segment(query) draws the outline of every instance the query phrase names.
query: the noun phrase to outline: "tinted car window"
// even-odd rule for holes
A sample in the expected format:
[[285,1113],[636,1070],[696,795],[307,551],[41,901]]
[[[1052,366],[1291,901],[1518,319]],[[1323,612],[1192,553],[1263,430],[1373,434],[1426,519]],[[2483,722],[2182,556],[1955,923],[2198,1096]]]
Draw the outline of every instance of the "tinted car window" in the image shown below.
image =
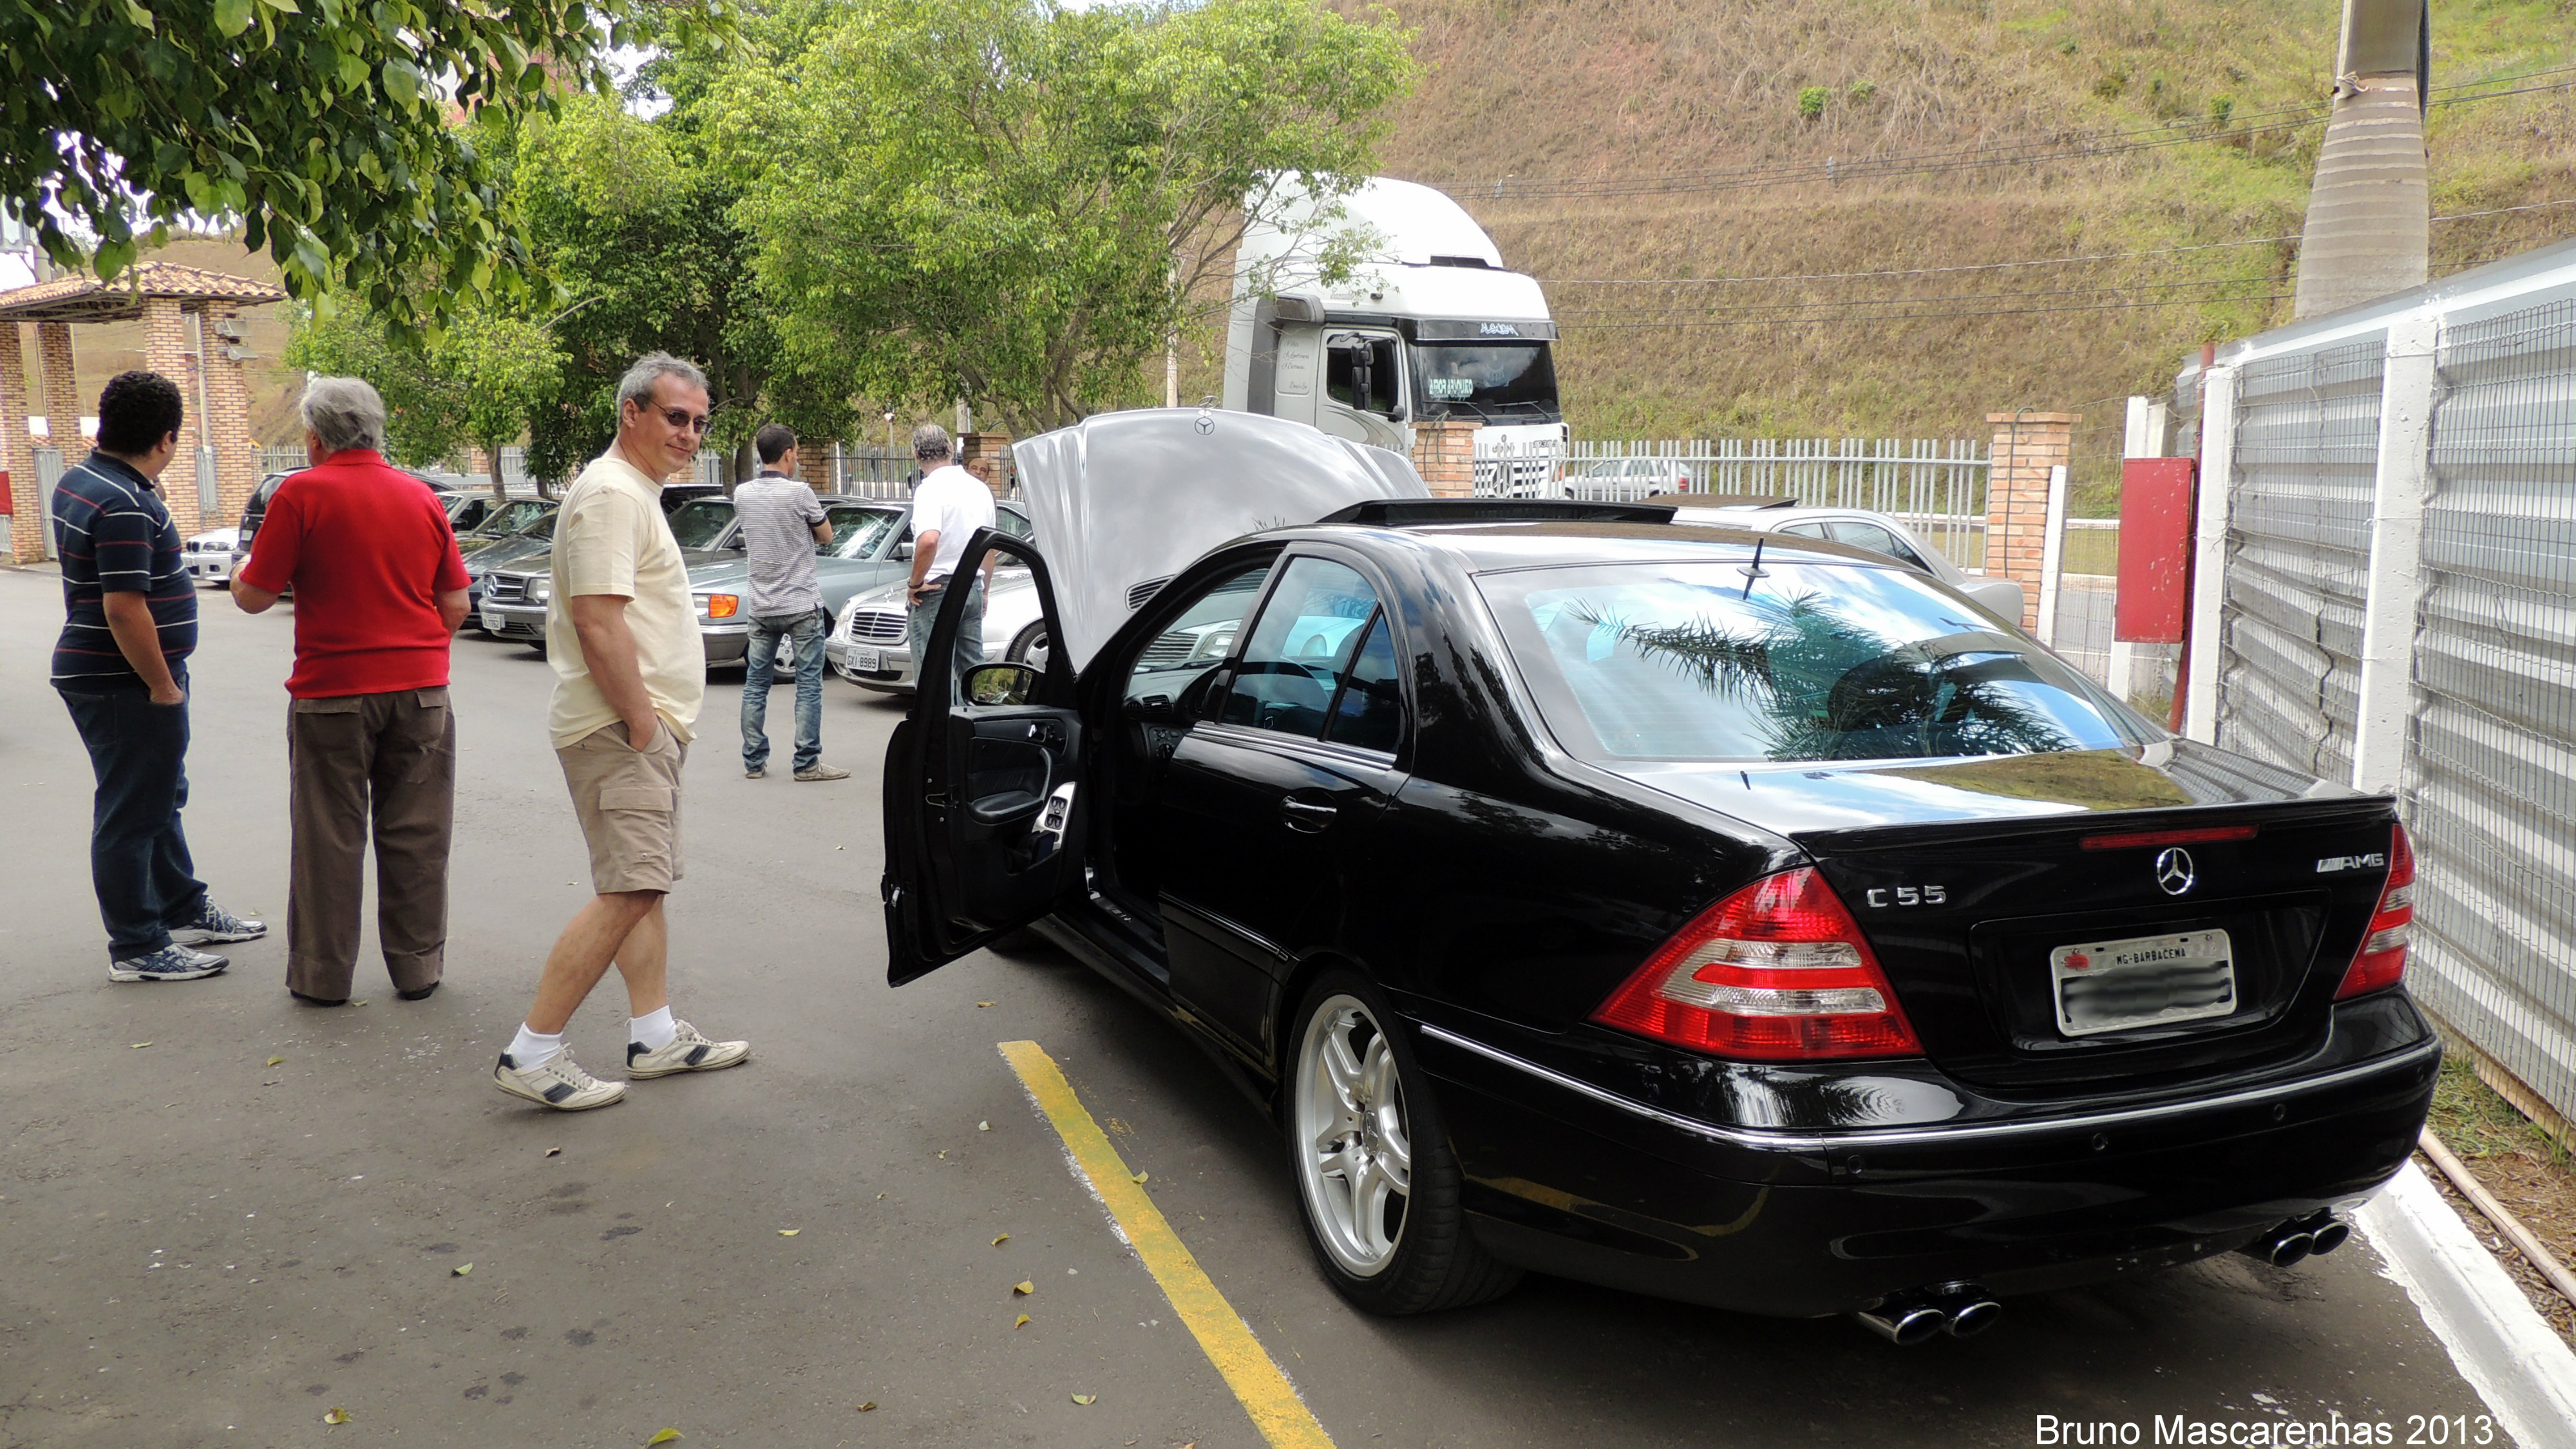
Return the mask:
[[1737,563],[1538,569],[1480,577],[1479,583],[1554,734],[1578,756],[1720,761],[1860,760],[2013,754],[2108,748],[2145,741],[2102,694],[2044,650],[1916,574],[1896,569],[1787,562],[1774,559],[1751,581]]
[[1861,521],[1837,521],[1828,524],[1833,541],[1872,551],[1898,560],[1916,568],[1929,570],[1921,558],[1886,529],[1878,525]]
[[1007,508],[997,509],[998,528],[1004,532],[1017,538],[1027,538],[1033,535],[1032,525],[1027,518]]
[[1368,628],[1346,676],[1325,737],[1336,743],[1393,753],[1402,739],[1403,703],[1389,627],[1382,609]]
[[1260,616],[1219,715],[1226,722],[1310,738],[1320,738],[1339,685],[1361,643],[1362,630],[1378,606],[1373,590],[1353,569],[1327,559],[1308,557],[1293,560]]
[[1126,699],[1137,700],[1159,695],[1188,705],[1191,688],[1209,677],[1211,668],[1231,655],[1244,616],[1249,612],[1272,568],[1267,562],[1217,582],[1181,611],[1141,653],[1127,680]]
[[1802,522],[1783,525],[1774,531],[1784,534],[1821,539],[1825,537],[1825,528],[1823,524],[1814,522]]
[[709,548],[733,521],[734,511],[730,500],[694,500],[673,511],[668,518],[674,538],[679,547],[687,549]]
[[834,530],[833,542],[819,551],[841,559],[863,559],[871,557],[887,533],[897,525],[903,515],[892,509],[839,509],[828,514]]

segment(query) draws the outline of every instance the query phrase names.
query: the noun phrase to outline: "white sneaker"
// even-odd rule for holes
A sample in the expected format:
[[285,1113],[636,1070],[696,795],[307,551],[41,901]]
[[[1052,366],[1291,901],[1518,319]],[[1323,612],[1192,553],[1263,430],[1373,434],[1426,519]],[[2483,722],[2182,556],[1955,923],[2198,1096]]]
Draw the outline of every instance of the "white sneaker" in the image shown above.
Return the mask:
[[567,1050],[560,1050],[546,1062],[534,1068],[520,1069],[506,1052],[499,1057],[495,1073],[495,1084],[505,1092],[561,1111],[581,1111],[615,1104],[625,1096],[625,1084],[601,1082],[579,1067]]
[[685,1020],[675,1021],[676,1034],[671,1042],[658,1049],[647,1049],[639,1043],[630,1042],[627,1049],[630,1079],[645,1079],[686,1072],[719,1070],[737,1065],[749,1058],[750,1048],[748,1041],[711,1041]]

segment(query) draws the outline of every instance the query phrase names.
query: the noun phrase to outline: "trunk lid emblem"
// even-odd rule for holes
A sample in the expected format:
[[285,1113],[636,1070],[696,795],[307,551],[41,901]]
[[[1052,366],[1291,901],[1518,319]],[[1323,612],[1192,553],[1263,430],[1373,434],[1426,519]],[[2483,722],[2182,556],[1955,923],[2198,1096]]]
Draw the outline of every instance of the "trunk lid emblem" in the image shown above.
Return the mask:
[[2168,895],[2179,896],[2191,890],[2197,880],[2192,858],[2186,850],[2174,846],[2163,851],[2156,858],[2154,869],[2156,882]]

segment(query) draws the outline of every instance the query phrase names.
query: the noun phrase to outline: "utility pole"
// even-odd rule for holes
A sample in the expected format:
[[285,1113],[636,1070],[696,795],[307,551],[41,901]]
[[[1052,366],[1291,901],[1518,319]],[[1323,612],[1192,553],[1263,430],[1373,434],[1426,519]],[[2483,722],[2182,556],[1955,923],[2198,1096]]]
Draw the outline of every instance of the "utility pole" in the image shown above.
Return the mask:
[[2423,113],[2430,58],[2427,0],[2344,0],[2330,114],[2313,184],[2300,253],[2293,316],[2305,319],[2421,285],[2428,275],[2429,215]]

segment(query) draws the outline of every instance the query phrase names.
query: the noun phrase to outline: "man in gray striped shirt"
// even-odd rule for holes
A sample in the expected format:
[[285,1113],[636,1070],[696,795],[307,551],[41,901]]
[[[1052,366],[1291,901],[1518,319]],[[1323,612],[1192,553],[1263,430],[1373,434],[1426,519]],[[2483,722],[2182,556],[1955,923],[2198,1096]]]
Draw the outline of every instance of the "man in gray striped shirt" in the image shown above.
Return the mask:
[[741,705],[741,734],[746,778],[764,778],[770,745],[766,730],[768,695],[774,680],[774,660],[782,639],[792,645],[796,682],[794,779],[812,782],[846,779],[848,771],[822,763],[820,745],[822,678],[827,628],[814,561],[817,549],[832,542],[832,529],[812,489],[797,476],[796,435],[783,424],[771,422],[757,432],[753,442],[763,464],[760,476],[737,486],[733,497],[747,554],[749,638]]

